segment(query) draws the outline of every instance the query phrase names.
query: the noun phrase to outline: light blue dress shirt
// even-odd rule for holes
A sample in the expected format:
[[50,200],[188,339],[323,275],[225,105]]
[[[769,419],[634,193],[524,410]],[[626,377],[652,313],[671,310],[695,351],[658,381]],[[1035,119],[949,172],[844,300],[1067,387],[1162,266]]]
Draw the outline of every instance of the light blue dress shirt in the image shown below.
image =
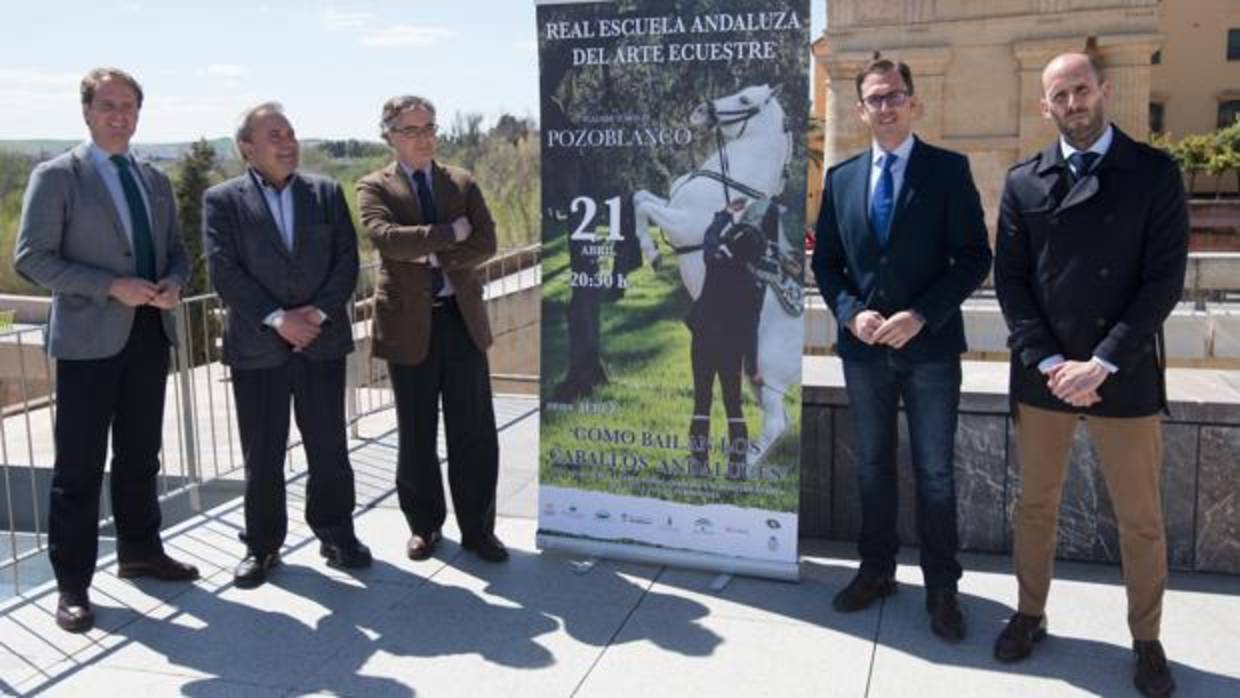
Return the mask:
[[[908,163],[914,143],[914,137],[911,133],[893,152],[898,158],[892,165],[891,170],[893,184],[892,199],[893,203],[899,200],[899,195]],[[867,199],[867,210],[869,210],[874,196],[887,154],[875,141],[872,145],[872,161]]]
[[[131,213],[121,182],[117,165],[110,160],[111,155],[90,142],[88,151],[96,170],[100,175],[111,198],[114,207],[122,223],[124,231],[132,249],[133,243],[133,230]],[[131,153],[127,152],[123,155],[131,162],[130,170],[138,184],[138,189],[141,194],[144,206],[147,211],[148,221],[151,231],[154,227],[150,219],[150,202],[145,179]]]
[[[413,177],[414,170],[401,162],[400,167],[406,176],[415,195],[417,194],[418,185],[416,181]],[[455,292],[450,280],[445,273],[443,286],[437,297],[441,298],[454,295]],[[433,197],[432,172],[432,166],[429,164],[422,170],[428,191]],[[433,252],[427,256],[427,263],[431,266],[436,267],[440,267],[437,257]]]

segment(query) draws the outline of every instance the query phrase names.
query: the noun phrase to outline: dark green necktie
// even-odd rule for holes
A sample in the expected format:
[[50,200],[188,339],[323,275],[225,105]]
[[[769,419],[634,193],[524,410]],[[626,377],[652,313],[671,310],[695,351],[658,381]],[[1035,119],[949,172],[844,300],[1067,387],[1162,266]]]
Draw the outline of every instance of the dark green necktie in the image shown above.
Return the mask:
[[111,155],[110,160],[116,165],[122,187],[129,210],[132,230],[132,246],[135,255],[138,275],[150,281],[156,281],[156,270],[154,249],[149,216],[136,180],[130,169],[130,160],[124,155]]

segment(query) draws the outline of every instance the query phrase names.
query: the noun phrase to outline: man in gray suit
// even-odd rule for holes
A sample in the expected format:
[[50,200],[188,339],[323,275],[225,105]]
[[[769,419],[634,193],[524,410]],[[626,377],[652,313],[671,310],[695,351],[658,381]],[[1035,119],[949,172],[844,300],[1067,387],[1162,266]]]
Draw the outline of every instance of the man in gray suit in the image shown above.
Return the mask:
[[110,429],[113,454],[110,485],[117,535],[118,574],[123,577],[149,576],[165,580],[193,580],[199,575],[195,568],[166,556],[161,543],[157,480],[170,343],[176,342],[172,313],[190,269],[178,228],[173,192],[168,177],[146,163],[138,163],[129,151],[143,99],[142,88],[132,76],[113,67],[91,70],[80,83],[81,104],[91,140],[35,168],[26,191],[15,253],[15,268],[23,277],[53,292],[46,349],[56,361],[55,457],[48,520],[49,553],[60,593],[55,619],[68,632],[84,632],[93,627],[94,617],[88,594],[96,563],[100,495]]
[[244,112],[235,141],[249,168],[242,175],[209,189],[204,196],[204,243],[211,280],[228,311],[223,344],[224,362],[230,366],[246,472],[244,535],[248,553],[235,570],[235,584],[245,589],[261,585],[278,562],[287,527],[283,466],[289,429],[289,406],[291,398],[308,461],[306,519],[320,541],[320,553],[333,568],[359,568],[371,565],[371,552],[355,538],[352,517],[355,501],[354,478],[347,450],[344,408],[346,357],[354,348],[348,307],[360,270],[356,234],[343,192],[335,180],[299,173],[299,143],[279,103],[267,102]]

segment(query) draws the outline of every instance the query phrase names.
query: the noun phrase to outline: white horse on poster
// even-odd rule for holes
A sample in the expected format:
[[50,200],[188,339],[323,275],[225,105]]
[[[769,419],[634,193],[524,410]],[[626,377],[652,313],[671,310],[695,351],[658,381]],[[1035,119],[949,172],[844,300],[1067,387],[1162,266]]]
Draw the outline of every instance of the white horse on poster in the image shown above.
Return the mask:
[[[660,253],[648,230],[652,223],[660,228],[677,256],[682,281],[694,301],[701,295],[706,271],[701,245],[714,214],[736,199],[754,200],[773,197],[782,193],[793,144],[785,126],[785,114],[777,98],[779,89],[755,84],[736,93],[701,104],[691,113],[690,124],[711,129],[717,142],[716,152],[696,169],[674,180],[667,199],[641,189],[633,195],[637,237],[645,258],[655,267]],[[762,434],[750,444],[749,464],[758,463],[789,425],[783,397],[800,382],[803,335],[800,277],[792,280],[785,278],[783,303],[773,284],[767,286],[759,319],[757,361],[762,382],[757,395],[763,411]],[[794,259],[800,250],[792,250],[781,231],[778,237],[781,256]]]

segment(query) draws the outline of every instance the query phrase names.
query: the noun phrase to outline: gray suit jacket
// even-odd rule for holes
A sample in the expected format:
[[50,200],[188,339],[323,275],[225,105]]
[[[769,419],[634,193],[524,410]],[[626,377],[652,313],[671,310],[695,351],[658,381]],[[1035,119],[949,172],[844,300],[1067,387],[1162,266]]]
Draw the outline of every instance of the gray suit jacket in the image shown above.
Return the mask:
[[[136,259],[116,207],[90,157],[87,142],[69,152],[38,165],[32,173],[24,197],[22,218],[14,253],[14,266],[19,275],[53,292],[47,349],[54,358],[74,360],[106,358],[119,353],[129,338],[135,310],[108,296],[108,287],[115,278],[137,276]],[[175,279],[184,288],[190,272],[189,261],[180,236],[172,187],[167,177],[146,162],[136,169],[148,192],[157,277]],[[171,312],[161,312],[168,341],[175,343],[175,326]]]
[[275,368],[289,359],[293,348],[274,330],[263,322],[273,311],[313,305],[329,316],[320,335],[303,353],[310,359],[323,360],[342,357],[354,349],[348,307],[359,273],[357,236],[341,186],[332,179],[299,173],[293,176],[294,236],[293,251],[288,250],[257,184],[248,172],[209,189],[204,196],[204,244],[211,281],[227,309],[223,349],[224,362],[239,369]]

